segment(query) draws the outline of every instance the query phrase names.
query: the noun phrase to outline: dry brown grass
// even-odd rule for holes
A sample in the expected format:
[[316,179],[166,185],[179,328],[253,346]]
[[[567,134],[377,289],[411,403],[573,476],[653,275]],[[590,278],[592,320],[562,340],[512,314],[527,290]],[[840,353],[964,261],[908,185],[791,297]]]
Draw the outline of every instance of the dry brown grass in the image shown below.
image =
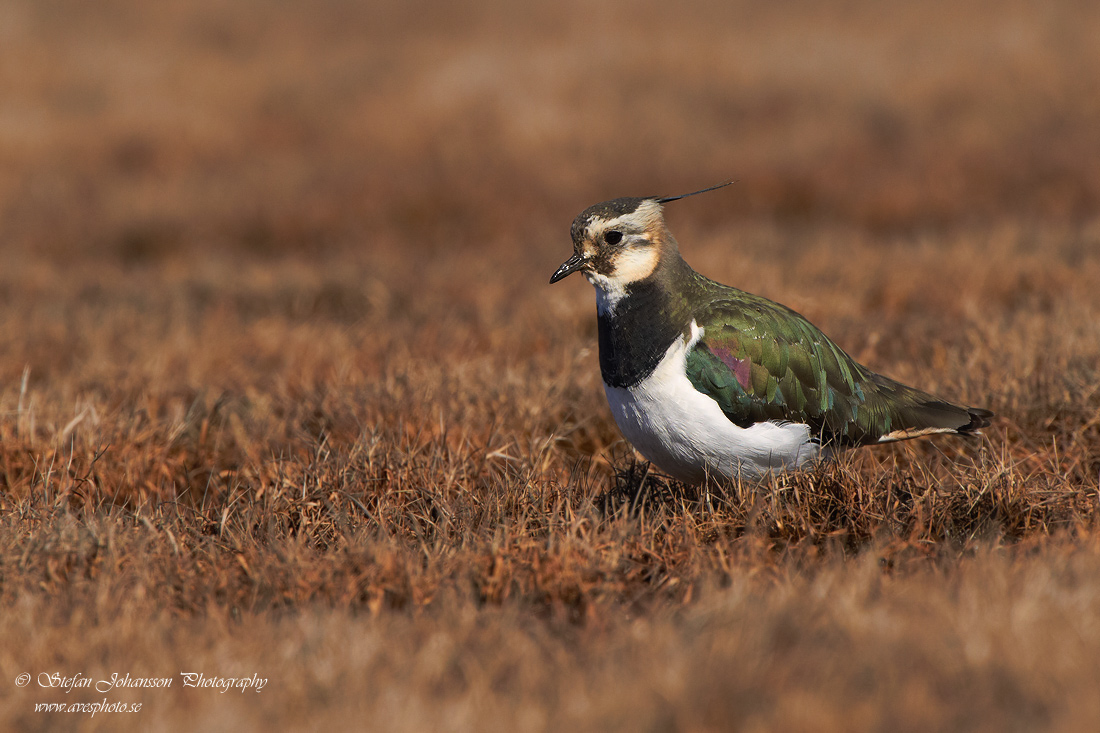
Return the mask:
[[[10,2],[0,8],[0,521],[1,729],[766,730],[1095,730],[1100,721],[1100,125],[1100,13],[1093,2],[840,3],[542,4],[412,4],[118,3]],[[710,493],[670,483],[635,460],[610,420],[598,380],[591,290],[582,282],[543,286],[568,251],[567,224],[586,205],[615,195],[678,192],[735,176],[737,187],[668,208],[687,259],[706,274],[791,304],[876,370],[999,413],[982,445],[927,441],[859,453],[816,473]],[[20,673],[175,675],[182,670],[269,678],[260,694],[175,689],[67,693],[10,683]],[[141,701],[141,713],[96,715],[34,712],[35,702],[100,701]]]

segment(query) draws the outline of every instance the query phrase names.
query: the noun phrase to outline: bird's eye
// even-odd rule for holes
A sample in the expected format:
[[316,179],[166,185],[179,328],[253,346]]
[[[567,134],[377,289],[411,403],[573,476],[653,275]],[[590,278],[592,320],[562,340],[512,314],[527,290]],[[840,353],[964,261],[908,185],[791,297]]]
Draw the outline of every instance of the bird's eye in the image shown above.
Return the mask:
[[609,230],[604,233],[604,239],[607,244],[611,245],[615,245],[621,242],[623,238],[622,232],[615,230]]

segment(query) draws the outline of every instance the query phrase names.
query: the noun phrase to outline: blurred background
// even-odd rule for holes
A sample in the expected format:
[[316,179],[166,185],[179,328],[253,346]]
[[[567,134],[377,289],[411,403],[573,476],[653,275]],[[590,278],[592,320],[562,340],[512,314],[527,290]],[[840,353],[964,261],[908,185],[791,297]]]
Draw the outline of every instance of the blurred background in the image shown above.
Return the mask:
[[840,222],[882,233],[1012,216],[1078,222],[1096,216],[1100,198],[1100,7],[1088,0],[934,0],[918,3],[841,0],[834,2],[530,2],[281,2],[5,0],[0,6],[0,240],[5,250],[137,262],[219,249],[253,257],[393,246],[424,254],[442,249],[504,246],[560,260],[571,218],[592,202],[621,195],[674,194],[733,178],[738,187],[693,204],[692,222],[755,218],[805,223]]

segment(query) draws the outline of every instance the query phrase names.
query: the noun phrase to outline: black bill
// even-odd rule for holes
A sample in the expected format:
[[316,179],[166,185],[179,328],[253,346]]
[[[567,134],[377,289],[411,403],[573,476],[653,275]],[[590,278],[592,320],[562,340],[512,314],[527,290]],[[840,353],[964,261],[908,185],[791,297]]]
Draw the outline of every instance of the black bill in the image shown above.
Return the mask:
[[559,267],[551,277],[549,282],[553,284],[582,268],[585,263],[585,258],[579,254],[575,253]]

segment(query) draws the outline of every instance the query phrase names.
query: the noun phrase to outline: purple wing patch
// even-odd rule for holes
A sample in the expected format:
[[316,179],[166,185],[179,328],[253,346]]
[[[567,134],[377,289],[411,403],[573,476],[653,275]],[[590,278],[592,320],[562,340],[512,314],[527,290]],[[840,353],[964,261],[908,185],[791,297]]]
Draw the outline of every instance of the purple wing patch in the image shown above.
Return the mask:
[[723,346],[713,346],[709,349],[716,356],[733,372],[739,384],[745,392],[751,392],[751,361],[748,359],[741,359],[734,356],[731,350]]

